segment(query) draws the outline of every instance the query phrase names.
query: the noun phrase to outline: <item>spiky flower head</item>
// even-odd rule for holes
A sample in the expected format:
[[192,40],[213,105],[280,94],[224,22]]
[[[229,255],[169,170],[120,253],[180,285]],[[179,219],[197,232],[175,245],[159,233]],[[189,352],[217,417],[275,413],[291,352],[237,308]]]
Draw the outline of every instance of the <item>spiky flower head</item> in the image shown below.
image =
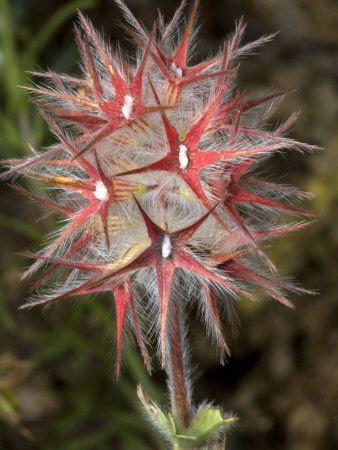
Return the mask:
[[49,72],[35,73],[44,83],[27,88],[58,140],[57,144],[24,161],[7,161],[7,175],[23,175],[40,181],[46,189],[37,193],[14,187],[62,216],[64,226],[51,235],[48,246],[37,255],[26,255],[37,260],[26,272],[24,278],[48,263],[48,268],[35,284],[37,291],[23,307],[51,303],[58,299],[106,291],[113,291],[117,322],[117,374],[124,326],[128,314],[148,369],[146,343],[157,338],[163,365],[166,355],[171,318],[171,298],[175,297],[183,306],[197,301],[208,332],[218,343],[222,359],[228,349],[223,335],[220,310],[226,309],[231,321],[236,322],[232,299],[242,296],[254,298],[249,286],[258,287],[285,305],[291,306],[283,291],[300,289],[281,281],[274,266],[264,252],[266,242],[305,225],[304,221],[281,225],[276,218],[278,212],[307,216],[311,215],[288,204],[287,200],[310,195],[298,190],[256,177],[254,171],[261,161],[275,152],[293,149],[310,150],[315,148],[286,137],[285,133],[298,117],[293,115],[275,129],[270,128],[267,121],[288,92],[284,91],[259,98],[252,98],[246,93],[238,93],[235,84],[240,59],[274,36],[265,36],[250,44],[241,44],[245,27],[242,20],[214,58],[190,66],[195,35],[194,26],[198,3],[194,1],[188,21],[181,20],[184,0],[167,26],[160,13],[150,33],[143,28],[121,0],[117,0],[129,24],[125,28],[134,41],[136,53],[129,59],[110,46],[81,13],[75,32],[81,58],[81,77],[72,77]]

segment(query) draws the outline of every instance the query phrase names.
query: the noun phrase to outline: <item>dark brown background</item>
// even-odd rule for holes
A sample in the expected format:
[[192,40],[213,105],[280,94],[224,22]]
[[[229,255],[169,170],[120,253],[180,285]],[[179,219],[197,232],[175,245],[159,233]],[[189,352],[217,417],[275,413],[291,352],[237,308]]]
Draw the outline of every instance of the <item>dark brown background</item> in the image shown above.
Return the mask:
[[[281,31],[274,41],[242,62],[239,82],[242,89],[259,93],[271,87],[283,90],[296,87],[297,91],[284,102],[275,116],[276,122],[299,110],[303,112],[292,132],[294,138],[326,148],[322,153],[304,156],[294,153],[272,159],[266,167],[266,173],[276,174],[283,181],[316,193],[316,199],[309,206],[317,215],[317,221],[310,227],[281,241],[271,249],[271,257],[284,273],[292,274],[306,288],[318,290],[319,295],[295,297],[296,310],[288,310],[268,298],[254,304],[244,300],[237,308],[242,322],[238,338],[227,333],[233,356],[224,367],[219,365],[202,328],[192,317],[190,338],[193,364],[198,365],[195,400],[213,399],[227,410],[235,412],[241,419],[227,442],[229,450],[329,450],[338,448],[337,392],[338,386],[337,274],[338,270],[338,158],[337,154],[338,134],[338,8],[336,0],[201,0],[200,17],[202,24],[198,49],[201,58],[218,49],[227,33],[234,29],[234,22],[243,15],[247,24],[246,43],[264,34]],[[46,449],[57,450],[162,448],[152,437],[133,400],[134,387],[141,375],[139,360],[132,352],[119,384],[113,381],[113,363],[110,338],[114,333],[113,317],[108,316],[110,299],[102,302],[102,309],[92,309],[91,301],[65,302],[43,314],[39,308],[28,312],[16,311],[23,302],[29,285],[18,281],[25,262],[12,252],[39,248],[38,237],[54,227],[52,220],[34,223],[40,209],[1,184],[0,248],[1,253],[0,316],[0,391],[12,405],[19,404],[17,413],[0,412],[0,448],[5,450]],[[10,108],[8,85],[3,84],[0,103],[3,112],[15,126],[20,138],[2,128],[0,132],[1,154],[5,157],[23,155],[26,150],[23,144],[27,139],[35,145],[52,142],[47,132],[37,136],[32,108],[23,106],[26,100],[19,100]],[[15,42],[13,49],[18,60],[25,53],[27,44],[57,9],[68,2],[15,0],[10,2]],[[36,56],[35,65],[67,73],[76,73],[76,51],[72,30],[72,20],[68,19],[56,32]],[[93,0],[94,7],[87,11],[95,26],[111,36],[112,41],[126,37],[115,22],[122,17],[111,1]],[[129,0],[127,4],[149,29],[156,15],[156,6],[169,18],[177,6],[175,1]],[[9,372],[4,353],[31,361],[33,371],[27,376],[11,362],[11,382],[5,379]],[[3,51],[0,63],[0,81],[4,83],[6,67],[10,64],[10,53]],[[157,372],[153,379],[154,395],[163,402],[158,388],[164,385],[163,374]],[[24,438],[21,423],[33,432],[39,442]],[[6,17],[0,9],[0,31],[4,29]],[[135,435],[136,441],[129,440],[129,435]],[[2,46],[9,45],[3,36]]]

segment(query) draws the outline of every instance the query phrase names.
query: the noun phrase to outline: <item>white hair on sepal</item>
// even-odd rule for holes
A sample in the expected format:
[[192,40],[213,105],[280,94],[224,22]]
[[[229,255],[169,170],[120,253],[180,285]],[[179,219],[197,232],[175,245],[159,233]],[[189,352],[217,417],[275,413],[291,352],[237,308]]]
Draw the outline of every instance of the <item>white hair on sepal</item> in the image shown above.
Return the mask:
[[167,56],[171,56],[175,51],[179,42],[180,38],[181,32],[180,30],[184,29],[186,24],[184,16],[182,15],[182,11],[181,6],[176,10],[175,17],[174,15],[175,20],[172,19],[170,23],[165,26],[165,31],[160,41],[161,42],[161,46],[163,50]]
[[271,40],[275,37],[277,33],[269,35],[265,35],[254,41],[244,45],[240,46],[242,40],[244,36],[245,31],[247,24],[243,23],[243,17],[237,22],[235,30],[230,37],[228,47],[228,59],[236,60],[241,57],[253,54],[255,49]]
[[[223,337],[224,337],[223,329],[222,325],[219,331],[212,315],[208,301],[206,295],[205,290],[202,286],[200,290],[199,302],[198,315],[201,322],[204,326],[207,338],[212,342],[212,344],[216,346],[219,351],[221,350],[219,345],[220,339],[219,333],[220,331]],[[212,290],[213,286],[208,283],[205,288]],[[216,295],[217,306],[219,302]],[[234,301],[231,298],[230,301]]]
[[197,219],[205,214],[205,209],[198,200],[188,199],[179,191],[175,192],[177,188],[173,187],[174,192],[168,194],[164,191],[159,191],[158,195],[160,200],[154,196],[158,193],[150,192],[141,196],[143,201],[144,198],[146,210],[152,213],[152,219],[162,228],[166,227],[168,232],[172,232],[177,231],[193,224]]
[[[46,252],[48,252],[50,248],[54,243],[62,234],[68,227],[72,223],[72,219],[64,218],[62,220],[58,220],[59,223],[64,224],[53,230],[46,235],[43,239],[43,248],[37,254],[38,256],[42,255]],[[57,246],[53,251],[51,255],[58,257],[62,256],[70,247],[75,239],[80,235],[81,231],[82,230],[76,229],[73,233]],[[39,260],[39,266],[45,262],[43,260]]]
[[284,120],[277,121],[275,132],[277,134],[281,136],[285,136],[285,134],[291,130],[301,113],[300,111],[292,114],[286,119]]
[[[274,224],[276,220],[281,220],[281,216],[289,217],[294,216],[303,217],[307,215],[307,211],[299,210],[300,211],[294,210],[283,209],[282,206],[279,208],[275,206],[264,205],[259,203],[250,202],[246,203],[239,203],[236,205],[237,209],[240,213],[247,220],[251,220],[255,223],[259,224],[261,222],[272,225]],[[284,201],[280,205],[291,206]],[[271,196],[266,195],[267,198],[271,198]],[[280,199],[274,199],[279,202]]]
[[205,194],[212,206],[213,206],[220,201],[219,197],[215,192],[212,186],[215,180],[215,176],[218,174],[218,170],[221,163],[218,162],[205,167],[199,171],[199,177],[200,183]]
[[[126,21],[141,40],[146,42],[147,44],[149,37],[149,35],[147,31],[145,26],[143,25],[142,21],[137,20],[136,18],[128,7],[123,0],[115,0],[116,3],[120,8],[122,12],[123,16]],[[133,38],[129,38],[133,45],[135,45],[135,41]],[[138,45],[137,41],[136,40],[136,45]]]
[[60,292],[60,288],[65,292],[69,290],[78,283],[79,274],[77,270],[71,270],[67,267],[61,265],[56,268],[44,278],[40,279],[39,283],[34,286],[34,289],[31,289],[32,295],[39,296],[42,298],[47,294],[55,293],[56,296]]
[[187,312],[191,309],[192,305],[198,302],[198,294],[200,290],[201,282],[204,279],[200,275],[194,272],[184,268],[176,268],[175,271],[172,283],[172,292],[179,302],[181,302]]
[[[236,203],[236,209],[241,218],[245,224],[246,229],[251,233],[255,231],[257,227],[263,224],[265,226],[275,224],[276,216],[275,214],[269,214],[269,211],[271,211],[271,208],[267,208],[265,209],[262,204],[262,208],[257,208],[256,204],[248,203]],[[244,233],[243,229],[241,233]]]
[[[278,106],[282,103],[289,93],[286,92],[281,95],[279,95],[257,106],[251,110],[252,114],[252,121],[254,124],[254,113],[257,113],[256,122],[256,128],[262,125],[266,125],[267,120],[272,116]],[[276,94],[280,94],[280,90],[270,88],[269,90],[265,90],[265,92],[261,92],[253,98],[270,96]],[[253,100],[250,98],[248,98],[248,101]],[[246,111],[249,113],[250,110]]]
[[[151,316],[153,313],[152,307],[150,305],[149,299],[149,295],[144,291],[144,287],[139,284],[136,272],[130,279],[131,285],[131,289],[135,310],[136,315],[143,343],[145,344],[145,348],[150,347],[153,341],[153,331],[150,330],[153,324]],[[151,283],[156,283],[156,280],[154,278],[154,270],[153,271],[151,267],[139,270],[145,272],[145,278]]]
[[236,48],[234,53],[236,59],[250,55],[252,55],[257,54],[256,50],[261,46],[264,45],[274,39],[278,32],[268,35],[264,35],[254,41],[244,45]]
[[[169,229],[171,232],[179,230],[194,224],[194,223],[207,212],[204,206],[199,200],[194,198],[190,198],[190,192],[189,194],[189,198],[186,198],[186,191],[180,192],[170,194],[166,197],[167,199],[168,208],[167,217]],[[195,233],[199,232],[197,230]]]
[[[103,78],[110,79],[108,69],[105,64],[96,46],[93,38],[87,29],[81,18],[80,18],[79,22],[80,26],[85,34],[87,35],[95,65],[100,78],[105,79]],[[103,32],[99,32],[93,25],[91,21],[88,17],[83,16],[95,38],[105,54],[110,63],[114,63],[115,62],[112,56],[112,52],[111,51],[112,47],[110,43],[109,37],[103,36]],[[120,69],[117,66],[116,69]]]
[[[114,220],[118,222],[118,232],[114,233],[110,233],[110,238],[112,242],[116,241],[117,248],[121,248],[121,251],[125,250],[141,241],[147,237],[146,227],[140,215],[134,200],[132,199],[129,201],[118,203],[112,203],[109,208],[108,221],[113,223]],[[109,223],[108,224],[109,229]]]
[[[278,294],[287,299],[286,292],[291,292],[294,294],[306,294],[313,295],[317,292],[305,289],[300,287],[298,282],[295,281],[294,277],[287,273],[284,273],[286,269],[280,268],[279,272],[273,274],[269,271],[262,265],[260,260],[256,258],[256,255],[252,254],[247,254],[245,260],[245,267],[260,275],[268,279],[267,283],[261,282],[251,282],[251,284],[257,286],[258,289],[264,291],[264,286],[266,286]],[[275,282],[281,285],[276,285],[268,283],[269,279],[273,283]],[[271,296],[270,292],[264,292],[264,296]]]
[[[218,224],[214,218],[212,218],[211,221],[202,228],[196,231],[189,241],[185,244],[185,248],[195,257],[199,258],[204,265],[206,265],[204,261],[211,252],[216,252],[221,244],[220,236],[222,236],[219,229],[213,226],[214,223]],[[213,230],[215,232],[213,235]],[[224,239],[224,233],[223,236]]]
[[215,131],[205,131],[202,135],[198,144],[198,148],[203,151],[223,151],[228,148],[229,144],[229,135],[232,133],[227,131],[221,130],[217,130]]
[[[236,310],[237,303],[243,300],[247,302],[247,298],[240,299],[239,297],[234,297],[230,295],[223,292],[217,292],[216,294],[218,309],[219,307],[219,314],[221,321],[222,328],[228,335],[230,330],[232,334],[236,336],[241,323],[239,316]],[[255,295],[256,293],[254,288],[253,290],[251,285],[250,294]],[[250,301],[257,301],[255,296],[252,300],[250,297]],[[210,289],[215,289],[215,286],[210,285]]]
[[229,57],[233,51],[238,48],[243,38],[247,24],[243,22],[243,16],[238,20],[236,21],[234,30],[230,35],[228,39],[228,43],[229,47],[228,51]]
[[281,183],[280,178],[268,173],[268,168],[266,168],[259,171],[256,169],[254,178],[248,177],[249,173],[245,173],[241,184],[247,188],[252,192],[259,195],[267,196],[274,200],[279,200],[300,201],[304,199],[310,199],[314,198],[314,194],[309,192],[304,191],[287,184]]
[[133,275],[132,280],[138,295],[137,300],[139,306],[140,316],[144,322],[144,325],[147,330],[146,334],[147,336],[147,341],[156,345],[156,352],[160,355],[160,307],[158,286],[156,272],[154,267],[149,267],[139,270]]
[[[74,270],[71,272],[66,272],[64,267],[57,269],[55,276],[57,279],[55,282],[48,278],[44,284],[36,286],[35,292],[30,295],[23,306],[26,307],[32,306],[40,304],[46,308],[53,304],[54,306],[58,304],[58,300],[54,301],[53,299],[69,292],[74,289],[80,288],[82,284],[89,280],[88,274],[81,273],[80,275],[78,270]],[[71,296],[64,299],[67,303],[76,301],[82,301],[76,296]],[[67,277],[61,282],[59,274],[67,273]]]
[[159,337],[160,325],[159,317],[160,311],[158,289],[156,272],[154,267],[150,266],[139,270],[135,272],[132,278],[132,282],[137,295],[139,307],[146,321],[151,325],[148,330],[148,337],[150,340]]
[[189,131],[196,122],[201,118],[205,104],[205,97],[210,94],[205,88],[205,95],[204,93],[203,86],[198,83],[191,83],[193,84],[188,84],[182,92],[180,96],[179,102],[176,108],[170,111],[170,118],[172,123],[176,128],[179,134]]
[[[259,302],[263,298],[268,297],[273,298],[280,303],[283,303],[278,296],[290,303],[292,308],[292,304],[288,298],[287,292],[290,292],[298,294],[304,293],[309,294],[314,294],[314,292],[300,288],[292,282],[292,277],[285,277],[280,270],[278,274],[272,274],[259,264],[259,261],[252,255],[247,255],[245,262],[245,267],[257,274],[270,279],[272,283],[260,281],[262,282],[248,280],[249,284],[254,287],[255,297]],[[273,284],[275,281],[277,285]]]
[[44,169],[45,171],[49,161],[55,161],[58,159],[66,158],[70,155],[66,150],[62,149],[58,143],[49,147],[43,147],[38,151],[34,151],[34,155],[22,159],[22,163],[17,165],[17,160],[13,160],[11,163],[11,159],[1,162],[4,166],[8,167],[8,170],[4,172],[1,176],[2,179],[9,179],[14,180],[22,175],[30,176],[26,174],[28,172],[34,174],[40,174]]
[[138,213],[137,207],[133,198],[128,201],[112,204],[116,209],[116,215],[122,218],[125,222],[127,231],[130,225],[130,229],[129,231],[133,239],[137,239],[141,234],[146,235],[146,227],[143,220]]
[[[145,167],[158,160],[162,159],[168,151],[167,141],[163,129],[163,124],[160,122],[156,125],[157,133],[137,132],[130,130],[118,133],[114,133],[113,137],[116,138],[116,142],[109,149],[109,153],[107,152],[112,161],[112,169],[114,166],[114,159],[116,160],[115,169],[115,173],[120,173],[142,167]],[[126,167],[121,166],[120,162],[121,156],[126,165],[129,158],[129,163]],[[120,144],[118,140],[120,137],[128,142],[127,146],[124,142]],[[104,145],[102,150],[105,151]]]

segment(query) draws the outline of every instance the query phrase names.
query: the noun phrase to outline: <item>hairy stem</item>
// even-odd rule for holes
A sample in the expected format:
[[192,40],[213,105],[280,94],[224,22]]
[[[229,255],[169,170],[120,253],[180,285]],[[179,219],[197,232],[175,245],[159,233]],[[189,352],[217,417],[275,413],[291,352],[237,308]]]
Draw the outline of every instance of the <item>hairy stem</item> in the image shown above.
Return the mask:
[[186,365],[186,359],[184,353],[184,338],[185,338],[183,329],[184,323],[180,309],[180,306],[175,297],[171,301],[171,324],[169,336],[169,365],[168,369],[170,386],[171,400],[171,406],[174,417],[181,423],[184,428],[189,428],[191,417],[191,408],[189,394],[189,384]]

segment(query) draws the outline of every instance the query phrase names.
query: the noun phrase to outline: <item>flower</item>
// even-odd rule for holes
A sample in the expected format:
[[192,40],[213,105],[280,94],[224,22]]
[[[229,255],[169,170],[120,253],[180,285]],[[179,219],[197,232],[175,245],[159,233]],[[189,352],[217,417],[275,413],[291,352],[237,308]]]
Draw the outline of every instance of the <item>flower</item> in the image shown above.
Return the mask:
[[[59,143],[25,161],[7,160],[8,171],[4,175],[26,175],[48,186],[48,194],[29,192],[15,185],[17,190],[63,216],[65,226],[52,235],[50,245],[37,255],[25,255],[36,260],[24,277],[46,264],[50,267],[33,286],[39,289],[23,307],[50,303],[62,298],[106,291],[114,292],[117,323],[117,374],[126,315],[129,316],[146,364],[150,368],[146,347],[147,340],[157,337],[163,366],[168,346],[168,329],[171,321],[170,300],[173,295],[186,306],[195,300],[199,303],[208,333],[214,337],[220,348],[221,358],[229,351],[223,336],[220,305],[225,305],[233,323],[235,315],[231,299],[240,296],[256,298],[247,285],[255,285],[285,305],[291,306],[283,290],[305,291],[281,280],[276,269],[264,252],[266,242],[305,225],[304,221],[288,224],[271,224],[270,215],[281,211],[306,217],[312,215],[283,201],[311,194],[255,177],[254,171],[261,161],[275,152],[293,149],[310,150],[314,147],[286,137],[285,133],[298,117],[294,114],[275,130],[268,130],[267,121],[288,91],[251,99],[246,93],[237,94],[235,85],[239,59],[274,36],[265,36],[250,44],[240,45],[245,27],[241,21],[215,57],[189,67],[198,1],[194,2],[191,15],[182,31],[181,16],[184,0],[167,27],[161,13],[150,34],[141,26],[121,0],[116,0],[131,25],[125,27],[135,41],[136,63],[111,48],[83,15],[79,14],[80,29],[75,30],[82,62],[82,77],[72,77],[49,72],[37,73],[47,84],[28,88]],[[63,277],[62,284],[50,282],[59,272]],[[270,274],[262,266],[262,260],[270,269]]]

